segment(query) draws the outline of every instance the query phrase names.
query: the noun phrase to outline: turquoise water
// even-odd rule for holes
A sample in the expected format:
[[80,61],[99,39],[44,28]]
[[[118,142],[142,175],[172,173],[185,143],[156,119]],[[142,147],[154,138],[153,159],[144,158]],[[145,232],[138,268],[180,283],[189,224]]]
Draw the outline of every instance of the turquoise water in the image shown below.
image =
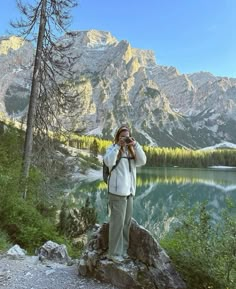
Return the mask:
[[[134,203],[134,217],[138,222],[157,236],[161,237],[164,233],[168,232],[176,221],[176,215],[178,211],[185,207],[190,208],[200,202],[205,202],[214,222],[220,222],[220,214],[225,206],[225,199],[229,197],[236,201],[236,169],[196,169],[174,168],[143,168],[138,171],[137,176],[137,188]],[[76,189],[75,197],[82,200],[89,195],[91,201],[97,210],[99,223],[108,220],[107,213],[107,188],[103,181],[95,181],[89,183],[84,182],[80,183]]]

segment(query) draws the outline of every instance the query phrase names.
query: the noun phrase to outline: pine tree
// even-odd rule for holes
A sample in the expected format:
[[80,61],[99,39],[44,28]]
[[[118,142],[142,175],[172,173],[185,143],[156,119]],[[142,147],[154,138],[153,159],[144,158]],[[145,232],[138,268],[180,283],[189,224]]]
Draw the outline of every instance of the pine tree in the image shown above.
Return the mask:
[[70,60],[65,53],[70,44],[65,45],[58,42],[59,34],[66,31],[71,18],[69,13],[70,9],[77,5],[77,0],[40,0],[33,4],[24,4],[21,0],[17,0],[17,4],[23,18],[11,25],[18,30],[20,36],[30,40],[36,42],[36,51],[33,72],[27,120],[27,126],[25,138],[23,158],[23,165],[21,181],[23,190],[23,197],[26,198],[27,190],[27,181],[32,158],[33,140],[37,140],[40,153],[45,147],[45,140],[49,140],[48,134],[49,128],[60,127],[58,119],[58,114],[65,109],[67,105],[72,103],[75,98],[66,92],[66,87],[57,81],[62,77],[69,79],[71,75],[70,66]]

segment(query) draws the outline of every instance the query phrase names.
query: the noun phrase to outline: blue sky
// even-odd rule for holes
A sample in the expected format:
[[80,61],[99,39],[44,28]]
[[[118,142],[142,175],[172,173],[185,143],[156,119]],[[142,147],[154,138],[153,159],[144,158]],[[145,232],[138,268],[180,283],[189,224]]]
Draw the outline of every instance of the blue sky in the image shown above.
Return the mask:
[[[153,50],[158,64],[170,66],[174,66],[182,73],[189,73],[201,71],[208,71],[218,76],[236,77],[236,0],[141,0],[79,0],[79,6],[73,10],[73,18],[71,30],[82,30],[95,29],[108,31],[119,40],[125,40],[129,41],[132,47]],[[15,0],[2,0],[0,4],[0,35],[5,35],[9,25],[9,20],[17,18],[17,13]]]

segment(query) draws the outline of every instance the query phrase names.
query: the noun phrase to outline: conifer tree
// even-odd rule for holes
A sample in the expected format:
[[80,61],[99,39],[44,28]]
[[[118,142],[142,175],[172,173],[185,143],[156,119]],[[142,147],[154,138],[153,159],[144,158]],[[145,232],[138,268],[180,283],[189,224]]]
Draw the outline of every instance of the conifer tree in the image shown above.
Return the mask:
[[60,83],[60,79],[70,78],[71,74],[70,65],[70,59],[65,53],[70,45],[58,42],[58,39],[61,33],[65,33],[71,19],[70,13],[70,9],[77,5],[77,0],[41,0],[35,1],[35,4],[24,4],[22,0],[17,0],[17,5],[21,13],[22,17],[19,21],[10,24],[15,28],[19,30],[19,36],[32,41],[36,44],[36,50],[34,62],[31,89],[28,109],[27,124],[24,146],[22,175],[21,179],[23,186],[23,197],[26,198],[27,190],[27,180],[32,158],[32,149],[35,138],[40,146],[39,152],[45,147],[45,139],[48,140],[48,130],[58,127],[60,123],[58,117],[61,111],[65,110],[68,104],[71,105],[75,97],[66,92],[66,87]]

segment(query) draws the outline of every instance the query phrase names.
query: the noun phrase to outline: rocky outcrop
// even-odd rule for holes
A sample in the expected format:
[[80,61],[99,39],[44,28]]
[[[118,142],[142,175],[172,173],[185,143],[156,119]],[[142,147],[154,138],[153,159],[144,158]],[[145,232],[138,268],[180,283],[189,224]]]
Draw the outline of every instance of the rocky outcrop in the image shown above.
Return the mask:
[[32,44],[28,41],[22,39],[22,38],[14,36],[9,37],[0,37],[0,68],[1,66],[0,75],[0,112],[5,112],[11,115],[24,111],[26,105],[27,107],[30,88],[32,68],[34,52],[34,48]]
[[130,231],[130,246],[128,252],[130,259],[125,259],[122,263],[117,264],[107,259],[106,255],[108,247],[108,236],[109,224],[104,224],[100,227],[97,227],[97,231],[93,235],[80,261],[78,270],[80,275],[87,276],[91,276],[104,282],[111,283],[119,288],[152,289],[182,289],[187,287],[178,273],[176,271],[167,254],[166,253],[148,231],[142,227],[133,219]]

